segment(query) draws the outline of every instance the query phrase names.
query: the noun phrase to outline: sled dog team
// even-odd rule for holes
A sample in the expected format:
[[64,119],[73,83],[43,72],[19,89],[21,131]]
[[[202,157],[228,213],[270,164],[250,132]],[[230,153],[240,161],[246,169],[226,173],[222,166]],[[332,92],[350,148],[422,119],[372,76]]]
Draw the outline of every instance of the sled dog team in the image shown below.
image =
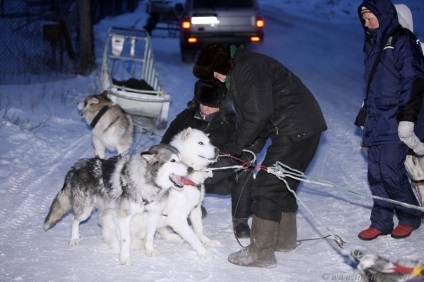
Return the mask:
[[[201,205],[204,195],[204,180],[213,174],[206,168],[217,160],[219,151],[210,141],[208,136],[200,130],[189,128],[182,131],[174,137],[170,145],[160,144],[154,145],[142,152],[134,155],[125,154],[132,144],[133,123],[130,117],[118,105],[114,105],[107,97],[107,91],[101,94],[88,96],[78,107],[87,123],[93,127],[92,136],[96,154],[95,158],[79,159],[67,173],[63,186],[54,199],[44,223],[44,229],[48,230],[66,214],[71,210],[74,214],[72,228],[70,246],[79,246],[79,224],[90,216],[94,209],[98,209],[98,218],[104,241],[114,250],[119,252],[120,263],[124,265],[132,265],[130,252],[144,247],[146,255],[155,257],[159,254],[154,248],[154,236],[157,230],[164,239],[183,241],[188,242],[201,258],[210,260],[211,256],[203,245],[217,246],[219,242],[208,238],[203,232]],[[104,160],[105,148],[119,152],[117,156]],[[188,218],[193,228],[189,227]]]

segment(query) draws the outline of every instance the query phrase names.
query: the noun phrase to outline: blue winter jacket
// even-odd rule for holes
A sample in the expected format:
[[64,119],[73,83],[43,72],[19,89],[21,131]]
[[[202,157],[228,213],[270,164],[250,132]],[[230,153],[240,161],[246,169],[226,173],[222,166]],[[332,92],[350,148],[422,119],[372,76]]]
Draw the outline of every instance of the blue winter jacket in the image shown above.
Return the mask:
[[379,22],[379,28],[370,31],[364,27],[365,37],[364,50],[365,56],[364,67],[364,78],[366,87],[374,61],[382,45],[385,46],[368,92],[365,97],[364,102],[355,122],[359,126],[364,126],[363,135],[363,146],[369,146],[387,143],[396,143],[401,142],[398,136],[398,122],[403,120],[415,122],[415,134],[422,140],[424,139],[424,112],[423,107],[424,83],[424,59],[420,45],[412,35],[405,32],[398,32],[385,45],[384,38],[387,33],[401,29],[398,19],[396,9],[390,0],[365,0],[358,8],[359,17],[363,24],[361,9],[364,5],[376,16]]

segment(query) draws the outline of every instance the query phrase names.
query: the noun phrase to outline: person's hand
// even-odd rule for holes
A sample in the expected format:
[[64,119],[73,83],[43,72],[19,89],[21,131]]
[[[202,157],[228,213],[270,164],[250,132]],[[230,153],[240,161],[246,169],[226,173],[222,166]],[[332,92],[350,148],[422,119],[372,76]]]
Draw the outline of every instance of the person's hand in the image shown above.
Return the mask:
[[424,143],[421,142],[415,134],[414,131],[414,123],[409,121],[402,121],[400,122],[399,123],[398,130],[398,134],[401,141],[405,143],[410,149],[412,149],[417,156],[422,157],[424,156]]

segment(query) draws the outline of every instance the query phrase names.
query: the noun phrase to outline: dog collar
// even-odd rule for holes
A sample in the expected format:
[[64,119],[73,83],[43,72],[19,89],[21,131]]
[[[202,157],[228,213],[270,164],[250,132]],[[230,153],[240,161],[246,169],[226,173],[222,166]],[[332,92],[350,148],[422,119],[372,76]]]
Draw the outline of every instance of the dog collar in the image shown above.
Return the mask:
[[91,127],[94,128],[103,115],[104,115],[109,108],[109,106],[105,106],[101,108],[101,109],[90,124]]

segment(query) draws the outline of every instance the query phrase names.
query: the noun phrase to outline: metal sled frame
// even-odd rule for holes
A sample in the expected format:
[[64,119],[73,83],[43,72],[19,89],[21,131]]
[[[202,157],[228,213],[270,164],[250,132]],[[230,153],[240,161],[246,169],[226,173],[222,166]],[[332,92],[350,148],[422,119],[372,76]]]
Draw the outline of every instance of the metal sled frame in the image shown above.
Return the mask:
[[[127,112],[134,115],[147,117],[156,119],[156,127],[166,127],[171,97],[163,91],[155,68],[153,55],[150,44],[150,38],[147,32],[142,30],[112,27],[107,31],[107,38],[104,50],[101,72],[101,83],[104,90],[108,90],[109,96],[111,100],[119,105]],[[153,89],[141,89],[134,87],[134,85],[129,86],[118,82],[128,81],[130,79],[137,81],[142,81]]]

